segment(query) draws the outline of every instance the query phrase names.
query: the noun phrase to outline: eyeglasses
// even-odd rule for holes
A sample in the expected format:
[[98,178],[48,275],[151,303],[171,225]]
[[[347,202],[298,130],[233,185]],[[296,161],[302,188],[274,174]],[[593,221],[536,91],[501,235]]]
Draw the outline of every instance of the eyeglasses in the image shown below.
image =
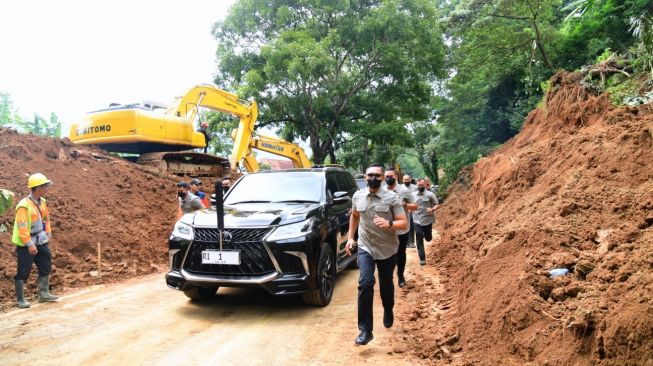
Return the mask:
[[368,173],[367,176],[369,178],[379,178],[383,176],[379,173]]

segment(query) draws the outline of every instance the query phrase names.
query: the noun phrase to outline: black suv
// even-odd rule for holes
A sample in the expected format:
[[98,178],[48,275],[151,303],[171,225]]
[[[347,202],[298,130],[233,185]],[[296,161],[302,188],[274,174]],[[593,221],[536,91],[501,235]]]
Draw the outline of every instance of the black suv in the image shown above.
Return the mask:
[[169,241],[170,257],[170,270],[165,277],[168,287],[180,290],[193,300],[204,299],[214,296],[220,286],[229,287],[259,286],[276,295],[301,294],[305,303],[320,306],[328,305],[332,297],[336,274],[356,261],[356,252],[349,256],[345,253],[352,196],[358,188],[352,175],[342,168],[329,166],[320,168],[264,171],[246,175],[237,181],[224,198],[224,226],[222,248],[219,247],[216,207],[186,215],[177,222]]

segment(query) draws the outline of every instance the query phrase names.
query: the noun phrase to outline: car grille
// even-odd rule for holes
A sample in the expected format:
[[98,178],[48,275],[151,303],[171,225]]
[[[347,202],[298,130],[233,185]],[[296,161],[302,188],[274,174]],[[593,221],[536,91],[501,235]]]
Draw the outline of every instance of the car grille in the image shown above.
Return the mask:
[[198,228],[194,230],[194,240],[189,249],[184,266],[187,271],[198,274],[219,275],[229,276],[230,275],[261,275],[273,272],[275,269],[271,259],[262,241],[270,229],[225,229],[225,236],[231,233],[232,238],[231,242],[223,243],[223,250],[240,250],[241,265],[202,264],[202,251],[209,249],[219,249],[219,244],[217,243],[218,233],[217,229]]

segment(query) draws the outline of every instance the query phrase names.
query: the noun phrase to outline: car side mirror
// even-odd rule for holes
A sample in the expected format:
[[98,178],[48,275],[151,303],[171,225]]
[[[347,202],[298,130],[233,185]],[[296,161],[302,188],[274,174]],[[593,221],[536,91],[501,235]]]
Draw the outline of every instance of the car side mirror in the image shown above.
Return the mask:
[[344,191],[339,191],[334,193],[332,201],[333,204],[336,205],[346,204],[348,202],[352,200],[349,196],[348,192]]

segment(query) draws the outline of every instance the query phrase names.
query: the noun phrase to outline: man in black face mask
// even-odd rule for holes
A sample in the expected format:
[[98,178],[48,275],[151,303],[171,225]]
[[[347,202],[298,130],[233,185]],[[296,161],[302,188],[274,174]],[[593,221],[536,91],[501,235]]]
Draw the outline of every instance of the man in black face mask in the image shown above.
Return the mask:
[[[385,173],[385,181],[387,185],[387,189],[395,192],[401,200],[406,216],[409,217],[410,213],[408,212],[417,208],[413,194],[407,187],[397,182],[398,178],[396,170],[391,167]],[[409,228],[397,231],[399,242],[399,248],[397,254],[397,266],[398,284],[400,288],[404,287],[406,283],[404,276],[404,272],[406,263],[406,249],[408,242]]]
[[416,244],[421,266],[422,265],[426,265],[425,258],[424,240],[428,241],[432,241],[432,225],[435,220],[435,211],[438,207],[439,203],[435,195],[426,189],[426,184],[425,179],[419,178],[417,181],[418,190],[415,194],[418,208],[413,213],[413,220],[415,224]]
[[383,167],[379,164],[373,164],[366,171],[367,188],[357,191],[352,198],[353,202],[349,228],[349,234],[346,250],[347,254],[351,256],[351,251],[356,242],[353,235],[358,227],[358,265],[360,271],[358,293],[358,327],[361,333],[355,340],[355,345],[365,345],[373,339],[373,300],[375,279],[374,272],[377,267],[381,297],[384,310],[383,323],[386,328],[390,328],[393,324],[394,289],[393,276],[399,242],[397,231],[407,229],[407,220],[400,199],[395,193],[384,188],[381,184],[384,174]]
[[226,194],[227,192],[230,188],[232,184],[232,181],[230,177],[226,177],[222,179],[222,184],[223,194]]
[[190,187],[188,183],[182,181],[176,184],[178,197],[179,201],[179,206],[178,215],[177,219],[180,219],[184,214],[191,213],[195,211],[200,210],[205,208],[200,199],[200,198],[190,192]]

